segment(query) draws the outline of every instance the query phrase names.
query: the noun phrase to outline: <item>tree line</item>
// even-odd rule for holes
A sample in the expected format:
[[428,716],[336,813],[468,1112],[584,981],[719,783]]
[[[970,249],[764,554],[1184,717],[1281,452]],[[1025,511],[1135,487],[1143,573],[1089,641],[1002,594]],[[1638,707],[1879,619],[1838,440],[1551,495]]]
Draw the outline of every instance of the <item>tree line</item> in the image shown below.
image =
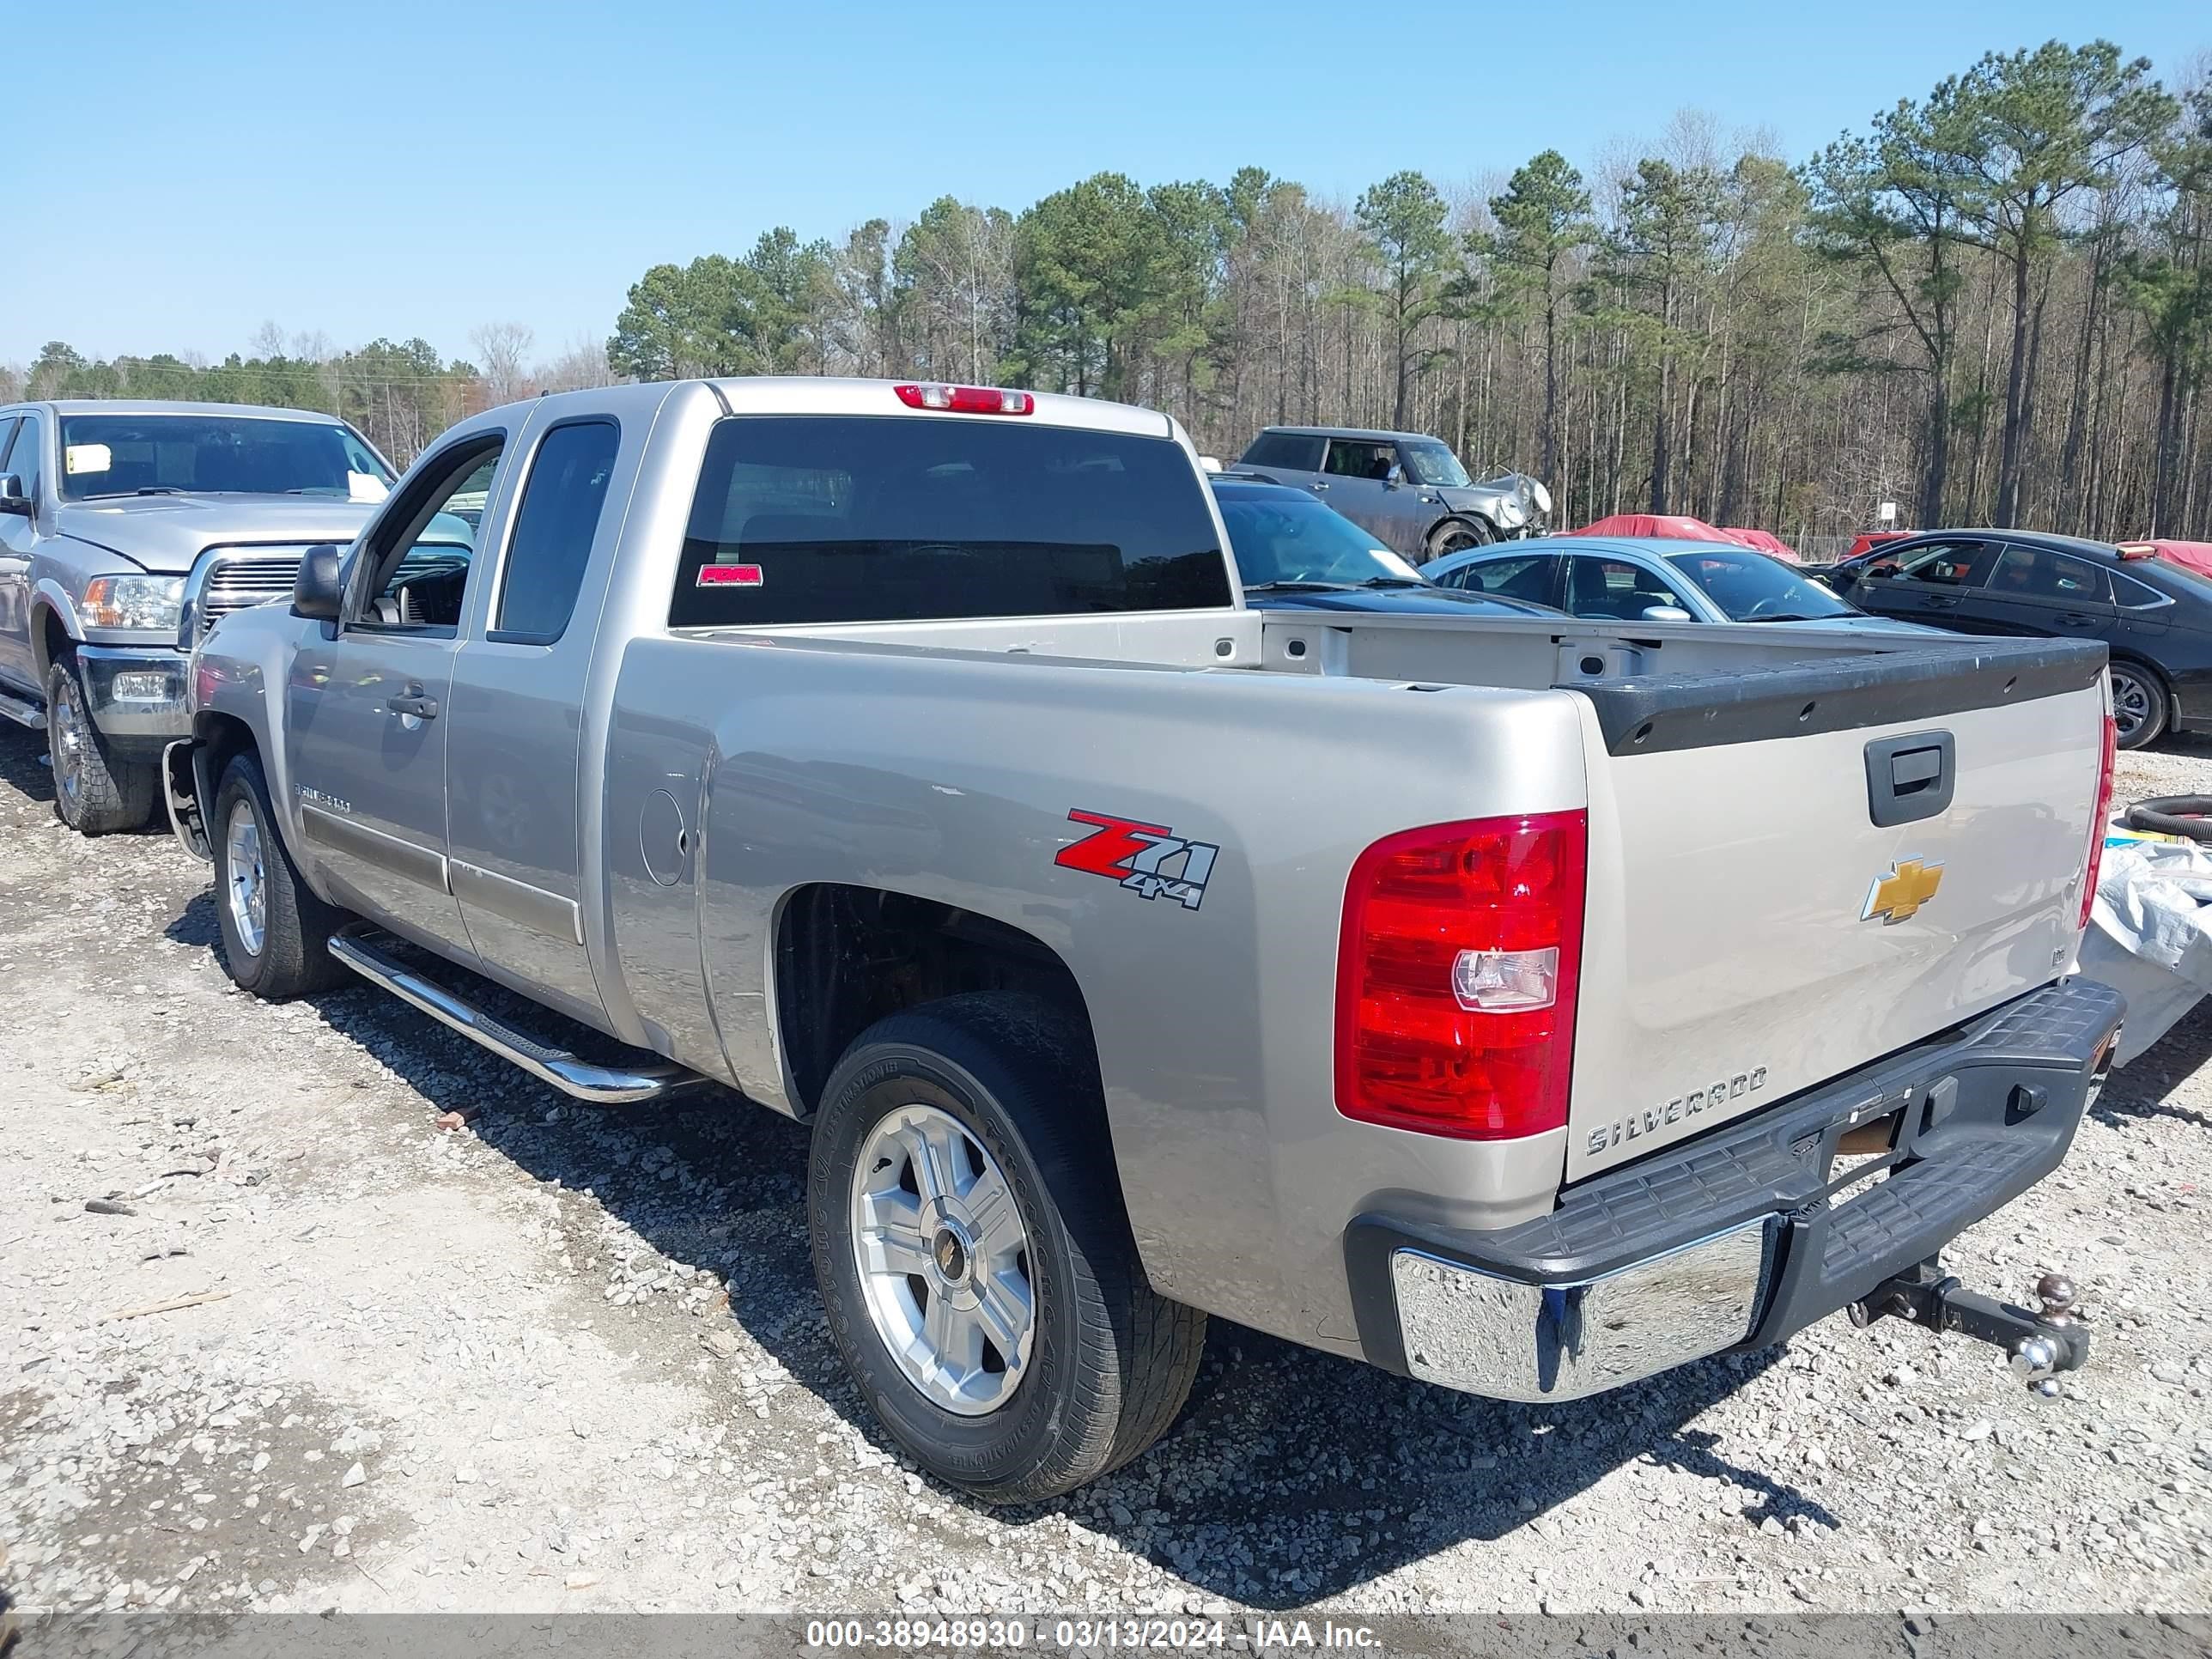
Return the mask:
[[545,362],[532,359],[533,335],[526,326],[509,323],[483,325],[471,332],[476,359],[447,359],[419,337],[400,343],[383,339],[342,350],[319,335],[288,337],[273,323],[259,331],[248,354],[233,353],[216,364],[167,353],[94,361],[62,342],[48,343],[28,366],[0,366],[0,403],[17,398],[135,398],[257,404],[315,410],[341,416],[365,434],[386,456],[404,465],[441,431],[469,414],[535,392],[610,383],[615,379],[599,341],[580,341]]
[[[744,251],[652,266],[631,288],[606,344],[534,366],[512,326],[477,331],[477,362],[442,363],[421,341],[301,362],[296,351],[193,370],[203,394],[244,374],[264,402],[295,373],[315,405],[386,422],[402,454],[474,401],[596,379],[773,373],[895,375],[1024,386],[1140,402],[1181,418],[1204,449],[1231,458],[1267,423],[1345,423],[1429,430],[1449,441],[1470,465],[1517,465],[1548,482],[1565,526],[1618,511],[1686,513],[1807,540],[1869,528],[1886,500],[1904,524],[2017,523],[2100,536],[2212,534],[2212,447],[2203,395],[2212,334],[2212,86],[2200,75],[2169,90],[2144,61],[2100,40],[1995,53],[1795,163],[1758,139],[1725,140],[1710,117],[1679,115],[1659,142],[1576,165],[1547,149],[1507,173],[1453,188],[1405,170],[1340,202],[1252,167],[1217,185],[1092,175],[1017,211],[942,198],[902,224],[876,217],[833,241],[775,227]],[[57,368],[43,356],[26,378],[56,390],[107,376],[135,394],[161,361]]]

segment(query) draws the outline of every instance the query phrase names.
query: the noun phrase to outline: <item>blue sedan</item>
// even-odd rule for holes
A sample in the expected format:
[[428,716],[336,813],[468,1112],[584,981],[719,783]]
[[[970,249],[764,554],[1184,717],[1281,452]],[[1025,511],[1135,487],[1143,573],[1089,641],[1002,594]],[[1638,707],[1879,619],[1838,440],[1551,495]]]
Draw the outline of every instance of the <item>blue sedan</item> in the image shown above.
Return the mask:
[[1938,633],[1942,630],[1868,614],[1781,562],[1737,544],[1653,538],[1551,537],[1468,550],[1428,563],[1421,573],[1438,586],[1486,597],[1550,605],[1586,620],[1799,623],[1881,632]]

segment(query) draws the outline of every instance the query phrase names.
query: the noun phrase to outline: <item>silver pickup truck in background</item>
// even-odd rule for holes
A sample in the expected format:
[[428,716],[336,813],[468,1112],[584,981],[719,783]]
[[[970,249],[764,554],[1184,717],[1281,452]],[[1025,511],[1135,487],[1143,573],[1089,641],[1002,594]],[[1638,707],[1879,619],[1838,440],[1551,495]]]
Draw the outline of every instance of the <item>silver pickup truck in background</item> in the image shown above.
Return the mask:
[[[1514,1401],[1571,1400],[1723,1351],[1762,1347],[1844,1308],[1998,1341],[2032,1384],[2085,1357],[2059,1285],[2035,1314],[1971,1293],[1936,1267],[1943,1245],[2057,1167],[2112,1057],[2121,1000],[2068,971],[2087,909],[2112,759],[2102,651],[2093,646],[1646,622],[1249,611],[1188,439],[1158,412],[999,389],[764,378],[593,389],[489,411],[445,434],[351,546],[309,553],[292,605],[236,614],[196,650],[190,732],[167,769],[178,834],[213,865],[225,965],[247,991],[283,999],[358,973],[577,1097],[631,1103],[713,1085],[812,1124],[807,1213],[833,1340],[891,1437],[940,1477],[994,1501],[1060,1493],[1134,1456],[1170,1425],[1192,1381],[1207,1314],[1453,1388]],[[425,551],[442,513],[481,494],[480,531],[459,554]]]
[[173,403],[64,400],[0,407],[0,717],[47,732],[58,816],[80,833],[96,835],[142,826],[158,804],[161,750],[188,730],[183,679],[191,647],[230,611],[289,596],[306,546],[356,535],[396,475],[387,461],[354,428],[330,416],[286,410]]

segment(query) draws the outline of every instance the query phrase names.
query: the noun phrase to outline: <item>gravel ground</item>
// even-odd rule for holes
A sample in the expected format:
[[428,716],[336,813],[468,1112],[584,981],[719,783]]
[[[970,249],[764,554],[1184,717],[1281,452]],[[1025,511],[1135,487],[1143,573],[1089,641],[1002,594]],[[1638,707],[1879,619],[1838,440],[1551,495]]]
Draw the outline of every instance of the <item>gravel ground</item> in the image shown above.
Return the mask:
[[[1971,1285],[2018,1296],[2046,1267],[2074,1272],[2100,1331],[2094,1364],[2057,1401],[2030,1398],[1990,1349],[1905,1328],[1826,1322],[1782,1352],[1704,1364],[1595,1401],[1546,1409],[1489,1405],[1218,1325],[1194,1402],[1158,1449],[1068,1501],[1024,1510],[985,1510],[906,1468],[863,1413],[827,1342],[802,1236],[803,1130],[769,1114],[709,1103],[629,1115],[580,1109],[367,987],[278,1009],[232,994],[217,963],[204,872],[161,834],[83,842],[54,823],[40,742],[0,727],[0,1544],[26,1608],[965,1611],[1026,1609],[1589,1612],[2026,1608],[2203,1609],[2212,1605],[2212,1388],[2204,1194],[2212,1178],[2212,1006],[2116,1078],[2062,1173],[1966,1238],[1952,1260]],[[2124,760],[2124,795],[2212,787],[2212,745]]]

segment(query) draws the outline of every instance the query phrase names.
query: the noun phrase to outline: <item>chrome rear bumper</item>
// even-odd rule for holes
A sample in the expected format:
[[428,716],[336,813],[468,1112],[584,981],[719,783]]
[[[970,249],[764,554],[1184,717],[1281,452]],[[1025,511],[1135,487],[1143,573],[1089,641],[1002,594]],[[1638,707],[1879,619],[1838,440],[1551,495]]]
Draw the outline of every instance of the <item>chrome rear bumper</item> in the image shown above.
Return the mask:
[[[1481,1395],[1525,1401],[1563,1401],[1601,1392],[1717,1352],[1765,1347],[1928,1265],[1957,1234],[2008,1203],[2058,1166],[2111,1062],[2125,1005],[2108,986],[2078,977],[2054,983],[1825,1085],[1566,1189],[1553,1212],[1500,1231],[1465,1230],[1379,1212],[1358,1216],[1345,1232],[1346,1270],[1364,1354],[1386,1369]],[[1874,1127],[1887,1145],[1879,1155],[1841,1154],[1843,1136]]]
[[1419,1250],[1401,1249],[1392,1254],[1391,1268],[1407,1370],[1419,1379],[1499,1399],[1534,1401],[1574,1399],[1610,1389],[1734,1346],[1749,1337],[1765,1301],[1773,1261],[1777,1217],[1765,1217],[1588,1282],[1540,1285],[1498,1276]]

